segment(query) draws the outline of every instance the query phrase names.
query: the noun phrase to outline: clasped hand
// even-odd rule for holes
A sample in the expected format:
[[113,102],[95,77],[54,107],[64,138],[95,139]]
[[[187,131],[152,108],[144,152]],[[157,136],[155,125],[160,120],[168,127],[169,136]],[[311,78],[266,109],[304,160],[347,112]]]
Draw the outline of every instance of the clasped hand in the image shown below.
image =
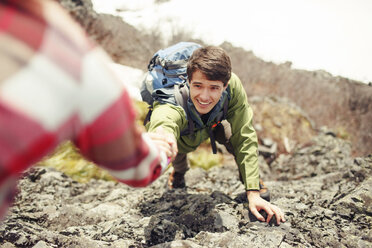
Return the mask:
[[148,132],[149,136],[158,148],[161,151],[165,152],[165,153],[170,160],[173,161],[176,156],[178,152],[177,142],[173,134],[166,132],[162,127],[158,127],[152,132]]

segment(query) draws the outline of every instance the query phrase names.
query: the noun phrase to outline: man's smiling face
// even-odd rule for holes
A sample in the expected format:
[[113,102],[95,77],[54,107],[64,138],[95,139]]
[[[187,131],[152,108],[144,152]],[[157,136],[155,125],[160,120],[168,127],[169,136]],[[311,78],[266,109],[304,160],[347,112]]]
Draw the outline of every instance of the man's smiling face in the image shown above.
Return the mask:
[[202,72],[197,70],[192,74],[192,78],[189,83],[190,87],[190,97],[196,109],[199,113],[201,115],[209,113],[218,102],[223,92],[228,86],[224,86],[222,81],[214,81],[208,80]]

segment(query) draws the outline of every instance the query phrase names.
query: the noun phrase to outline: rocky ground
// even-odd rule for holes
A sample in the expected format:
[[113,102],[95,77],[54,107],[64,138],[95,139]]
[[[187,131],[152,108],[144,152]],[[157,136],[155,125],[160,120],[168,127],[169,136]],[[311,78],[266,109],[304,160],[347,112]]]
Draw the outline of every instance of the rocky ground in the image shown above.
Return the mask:
[[165,186],[168,172],[149,187],[137,189],[118,183],[99,180],[93,180],[85,184],[79,183],[56,171],[40,167],[30,169],[20,183],[18,197],[7,218],[0,227],[0,247],[33,247],[37,248],[60,247],[220,247],[372,247],[372,155],[362,158],[351,158],[350,153],[350,144],[334,137],[333,132],[324,132],[317,136],[306,146],[296,147],[291,155],[281,155],[268,165],[264,157],[260,157],[261,173],[271,192],[271,201],[284,209],[287,221],[279,226],[258,222],[252,217],[247,209],[245,200],[239,194],[244,190],[238,179],[237,170],[232,158],[226,155],[224,165],[207,171],[197,168],[189,170],[186,178],[188,186],[186,190],[168,190]]

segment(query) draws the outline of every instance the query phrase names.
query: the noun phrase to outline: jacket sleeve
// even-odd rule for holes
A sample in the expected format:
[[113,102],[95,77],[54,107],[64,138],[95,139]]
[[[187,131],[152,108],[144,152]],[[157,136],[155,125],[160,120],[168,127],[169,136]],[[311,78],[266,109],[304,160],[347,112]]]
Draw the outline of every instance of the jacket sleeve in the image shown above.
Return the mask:
[[165,129],[165,131],[170,133],[174,135],[177,140],[179,139],[181,130],[183,130],[187,125],[186,114],[182,107],[166,103],[167,104],[162,104],[158,102],[155,102],[151,116],[150,122],[145,126],[149,132],[153,131],[160,126]]
[[252,124],[253,112],[248,102],[246,94],[239,78],[233,73],[229,82],[231,93],[231,98],[229,102],[227,118],[228,122],[231,124],[232,136],[230,140],[233,147],[235,156],[243,179],[246,190],[259,190],[259,179],[258,156],[258,145],[257,136]]

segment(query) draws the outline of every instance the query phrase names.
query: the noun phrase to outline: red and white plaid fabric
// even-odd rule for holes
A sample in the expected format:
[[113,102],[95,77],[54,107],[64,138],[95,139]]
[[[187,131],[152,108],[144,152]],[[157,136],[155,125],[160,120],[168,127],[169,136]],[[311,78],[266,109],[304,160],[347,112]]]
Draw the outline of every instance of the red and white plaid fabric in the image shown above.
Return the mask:
[[108,170],[120,181],[133,186],[146,186],[157,178],[166,167],[165,153],[160,156],[157,149],[146,135],[141,133],[135,123],[135,112],[128,94],[119,81],[110,70],[108,65],[111,61],[105,53],[88,39],[83,31],[56,2],[44,0],[12,0],[0,2],[0,177],[0,220],[10,203],[12,192],[19,174],[51,151],[62,141],[68,139],[73,140],[85,156]]

